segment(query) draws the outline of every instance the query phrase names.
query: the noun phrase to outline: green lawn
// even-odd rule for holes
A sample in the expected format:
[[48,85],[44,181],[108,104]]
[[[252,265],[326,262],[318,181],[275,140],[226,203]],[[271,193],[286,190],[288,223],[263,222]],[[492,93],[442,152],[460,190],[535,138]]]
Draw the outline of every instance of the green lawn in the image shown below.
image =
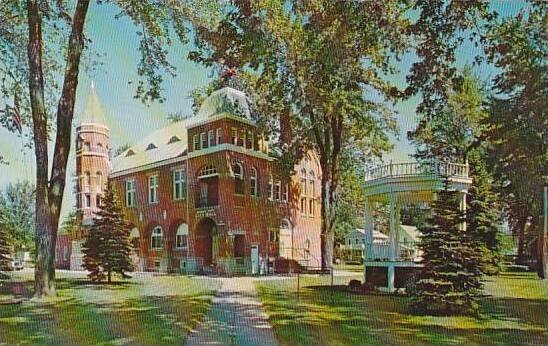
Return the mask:
[[[188,333],[206,315],[212,297],[219,285],[216,281],[196,278],[160,276],[143,278],[136,278],[110,285],[93,285],[80,276],[59,273],[58,278],[58,297],[46,301],[38,302],[27,301],[19,305],[0,305],[0,345],[155,345],[180,344],[185,340]],[[0,301],[8,299],[8,292],[22,288],[24,293],[29,294],[32,288],[31,274],[18,274],[13,283],[9,283],[0,289]]]
[[386,295],[357,295],[341,290],[332,292],[327,285],[327,279],[309,278],[300,279],[300,294],[296,292],[296,279],[262,281],[257,283],[259,295],[265,306],[278,339],[282,345],[485,345],[548,345],[548,284],[537,279],[534,273],[505,273],[497,277],[486,279],[486,292],[491,295],[482,300],[483,318],[417,316],[410,314],[407,309],[409,298]]

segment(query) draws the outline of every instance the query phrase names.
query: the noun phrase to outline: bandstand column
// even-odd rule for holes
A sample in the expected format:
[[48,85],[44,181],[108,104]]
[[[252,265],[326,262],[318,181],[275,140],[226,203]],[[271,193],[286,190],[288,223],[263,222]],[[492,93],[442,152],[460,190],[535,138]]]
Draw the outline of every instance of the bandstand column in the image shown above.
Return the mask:
[[374,225],[373,214],[372,210],[373,210],[371,202],[369,199],[366,199],[365,204],[364,216],[365,220],[365,241],[363,253],[364,265],[364,284],[366,281],[366,267],[367,269],[366,263],[368,254],[371,254],[373,243],[373,233]]

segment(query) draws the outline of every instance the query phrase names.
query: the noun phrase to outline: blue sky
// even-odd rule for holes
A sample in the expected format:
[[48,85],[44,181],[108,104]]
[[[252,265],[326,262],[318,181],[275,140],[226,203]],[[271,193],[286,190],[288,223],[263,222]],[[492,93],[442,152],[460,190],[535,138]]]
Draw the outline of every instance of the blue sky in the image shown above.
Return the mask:
[[[176,43],[169,51],[171,62],[175,65],[177,74],[175,78],[166,78],[164,85],[166,102],[161,104],[157,103],[147,107],[133,97],[135,92],[134,87],[127,82],[136,79],[137,64],[139,59],[138,42],[133,25],[127,19],[113,20],[116,11],[112,5],[99,5],[92,1],[87,24],[88,32],[93,41],[93,48],[99,53],[104,55],[100,61],[104,64],[91,75],[81,72],[77,94],[75,125],[79,123],[78,115],[82,112],[91,81],[93,79],[99,97],[106,112],[108,125],[111,130],[111,146],[115,148],[126,143],[134,143],[151,131],[167,124],[167,114],[175,112],[191,113],[191,102],[188,96],[192,89],[206,84],[211,77],[210,71],[186,59],[189,48]],[[25,179],[34,180],[34,153],[28,149],[21,149],[21,140],[0,127],[0,150],[10,163],[9,166],[0,165],[0,189],[10,182]],[[400,130],[399,138],[393,138],[394,150],[384,156],[386,160],[403,161],[408,160],[413,149],[406,139],[406,133],[416,125],[416,116],[415,109],[420,97],[417,96],[396,105]],[[523,1],[493,1],[492,6],[500,13],[504,15],[515,13],[523,6]],[[458,63],[459,67],[471,62],[477,49],[467,44],[459,50]],[[66,190],[62,213],[64,214],[75,204],[72,195],[72,185],[70,182]],[[402,83],[414,56],[409,54],[400,64],[401,75],[396,77]],[[489,79],[495,71],[492,67],[484,66],[475,72],[483,79]],[[72,151],[68,169],[69,180],[75,172],[75,159]]]

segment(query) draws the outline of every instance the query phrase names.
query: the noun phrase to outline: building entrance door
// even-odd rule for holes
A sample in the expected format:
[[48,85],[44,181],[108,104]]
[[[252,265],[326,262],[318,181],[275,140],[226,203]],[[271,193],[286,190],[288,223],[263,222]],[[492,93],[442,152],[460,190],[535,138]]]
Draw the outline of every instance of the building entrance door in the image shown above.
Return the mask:
[[251,247],[251,267],[252,275],[256,275],[259,274],[259,248],[258,244],[253,244]]
[[234,257],[239,258],[245,257],[245,235],[235,235],[234,238]]

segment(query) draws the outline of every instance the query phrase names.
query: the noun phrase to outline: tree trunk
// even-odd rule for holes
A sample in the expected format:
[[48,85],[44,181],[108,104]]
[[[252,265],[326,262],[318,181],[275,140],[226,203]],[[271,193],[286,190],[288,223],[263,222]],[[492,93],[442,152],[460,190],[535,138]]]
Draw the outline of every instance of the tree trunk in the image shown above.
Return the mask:
[[28,51],[29,69],[29,91],[30,95],[34,129],[34,139],[37,171],[36,192],[36,256],[35,279],[35,297],[55,295],[55,249],[58,225],[66,179],[66,169],[70,148],[75,99],[81,55],[84,47],[83,30],[90,0],[79,0],[72,21],[72,29],[68,45],[66,67],[62,92],[57,111],[56,136],[51,180],[48,184],[48,141],[46,109],[44,99],[44,83],[42,61],[42,47],[43,43],[41,27],[42,23],[38,0],[27,0],[29,35]]
[[523,221],[520,220],[518,224],[518,244],[517,255],[516,264],[520,265],[524,265],[527,263],[525,251],[526,249],[526,240],[525,236],[527,225],[526,221],[521,222]]
[[[321,202],[321,264],[322,270],[326,270],[332,267],[333,263],[334,239],[334,229],[333,229],[335,218],[335,192],[331,177],[331,170],[323,164],[321,164],[322,168],[321,191],[322,195]],[[325,160],[319,159],[322,163]]]
[[540,226],[541,231],[540,231],[538,240],[537,263],[537,270],[539,278],[545,279],[548,274],[548,238]]

